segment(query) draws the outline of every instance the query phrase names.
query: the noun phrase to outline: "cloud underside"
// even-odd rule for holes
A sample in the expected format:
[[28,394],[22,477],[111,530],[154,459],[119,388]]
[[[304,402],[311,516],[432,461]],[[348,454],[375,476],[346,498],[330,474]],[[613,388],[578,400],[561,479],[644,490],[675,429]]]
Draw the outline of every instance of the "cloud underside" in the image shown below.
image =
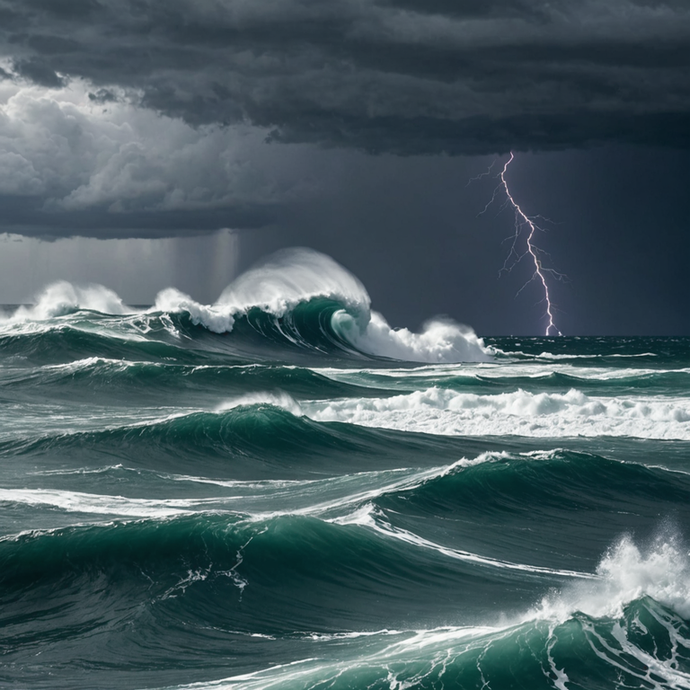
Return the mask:
[[0,0],[0,43],[8,63],[0,78],[21,78],[54,90],[79,77],[92,85],[91,102],[105,106],[121,99],[194,126],[250,124],[265,129],[272,141],[299,142],[400,154],[452,153],[459,154],[503,153],[509,149],[544,150],[614,142],[683,146],[690,145],[690,8],[684,0],[539,1],[535,0],[329,0],[194,0]]
[[0,230],[41,236],[150,237],[209,232],[221,227],[248,228],[280,224],[288,207],[338,195],[369,152],[388,165],[399,165],[389,154],[408,156],[497,154],[523,150],[543,151],[606,144],[642,144],[683,148],[690,144],[690,8],[685,0],[345,0],[0,0]]

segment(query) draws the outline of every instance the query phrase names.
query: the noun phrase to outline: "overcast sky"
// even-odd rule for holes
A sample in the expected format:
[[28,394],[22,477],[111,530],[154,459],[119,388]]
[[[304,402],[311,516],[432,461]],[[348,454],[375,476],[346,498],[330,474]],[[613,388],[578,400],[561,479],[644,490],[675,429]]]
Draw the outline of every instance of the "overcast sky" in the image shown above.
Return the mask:
[[440,312],[471,325],[481,334],[539,334],[545,329],[542,293],[534,280],[519,292],[535,271],[526,257],[498,277],[511,246],[514,219],[501,196],[481,215],[498,182],[495,176],[476,178],[495,160],[493,175],[516,153],[505,179],[526,213],[550,218],[538,236],[544,264],[568,276],[552,284],[558,327],[566,334],[690,334],[688,162],[690,139],[690,4],[687,0],[550,0],[33,0],[0,0],[0,232],[8,233],[0,243],[0,303],[24,301],[44,283],[58,278],[103,283],[134,303],[150,302],[158,290],[172,284],[202,301],[212,301],[234,274],[267,252],[299,243],[328,253],[362,279],[376,307],[395,325],[414,326]]

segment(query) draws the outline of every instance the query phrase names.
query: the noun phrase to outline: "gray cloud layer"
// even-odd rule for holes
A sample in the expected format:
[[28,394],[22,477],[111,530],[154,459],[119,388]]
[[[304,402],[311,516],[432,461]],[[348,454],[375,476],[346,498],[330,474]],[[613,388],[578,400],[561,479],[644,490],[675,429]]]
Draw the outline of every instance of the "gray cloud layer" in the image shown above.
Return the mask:
[[686,0],[551,0],[328,0],[165,0],[0,0],[0,50],[10,61],[7,69],[39,85],[55,88],[78,76],[95,84],[92,100],[103,103],[114,100],[117,88],[143,106],[194,125],[250,123],[272,131],[272,139],[395,153],[490,153],[516,149],[550,149],[606,142],[635,142],[684,146],[690,145],[690,7]]
[[304,151],[292,146],[273,146],[266,142],[266,130],[245,125],[205,125],[193,127],[182,121],[130,104],[126,99],[91,91],[87,82],[73,79],[68,86],[51,88],[8,80],[0,84],[0,199],[3,230],[37,235],[92,234],[98,236],[146,236],[215,230],[221,227],[253,227],[267,223],[281,204],[310,197],[315,183],[309,179]]

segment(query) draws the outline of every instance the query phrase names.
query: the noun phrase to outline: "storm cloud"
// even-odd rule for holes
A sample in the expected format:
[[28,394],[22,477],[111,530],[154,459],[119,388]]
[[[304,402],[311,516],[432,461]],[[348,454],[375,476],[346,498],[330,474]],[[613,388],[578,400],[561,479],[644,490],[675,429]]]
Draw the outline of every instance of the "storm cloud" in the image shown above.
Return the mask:
[[404,154],[440,153],[463,154],[501,153],[511,149],[545,150],[613,142],[687,146],[690,142],[690,6],[681,0],[540,1],[536,0],[387,0],[318,2],[314,0],[168,0],[1,0],[0,5],[0,42],[10,72],[52,89],[79,76],[94,85],[94,99],[107,99],[113,87],[123,90],[131,102],[192,125],[249,124],[267,129],[272,140]]
[[266,224],[280,205],[296,198],[307,199],[314,183],[298,172],[301,154],[292,147],[270,146],[265,129],[241,125],[222,126],[210,124],[194,127],[180,120],[132,104],[120,94],[101,89],[94,93],[83,80],[72,79],[69,85],[52,88],[10,80],[0,83],[0,194],[3,210],[3,230],[32,235],[92,234],[96,236],[151,236],[215,230],[229,225],[249,228]]

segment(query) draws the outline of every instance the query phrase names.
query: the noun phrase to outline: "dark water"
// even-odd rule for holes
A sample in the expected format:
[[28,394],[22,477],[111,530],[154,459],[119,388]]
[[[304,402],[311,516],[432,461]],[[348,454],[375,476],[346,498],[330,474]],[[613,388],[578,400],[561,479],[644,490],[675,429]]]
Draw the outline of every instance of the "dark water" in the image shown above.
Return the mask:
[[496,338],[483,341],[449,323],[431,324],[423,334],[393,332],[369,307],[367,294],[355,279],[317,255],[292,255],[241,280],[212,308],[168,290],[150,310],[132,312],[107,290],[53,286],[32,309],[10,310],[0,324],[0,535],[0,686],[16,688],[392,688],[561,688],[690,688],[690,562],[685,538],[690,532],[690,340],[669,338]]

